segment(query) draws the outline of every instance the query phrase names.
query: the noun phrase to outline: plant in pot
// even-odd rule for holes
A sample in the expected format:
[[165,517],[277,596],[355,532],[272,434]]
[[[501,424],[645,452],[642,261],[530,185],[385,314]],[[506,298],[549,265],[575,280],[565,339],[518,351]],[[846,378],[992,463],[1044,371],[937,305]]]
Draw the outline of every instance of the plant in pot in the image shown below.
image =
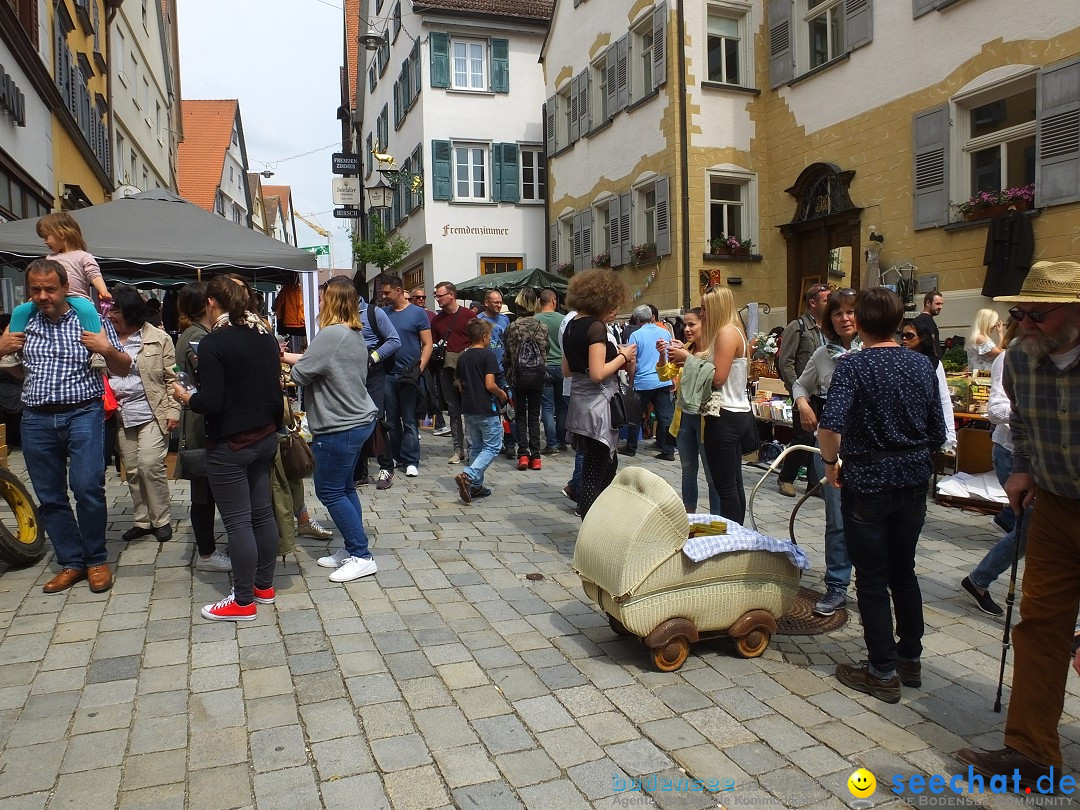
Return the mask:
[[574,274],[574,266],[573,262],[562,262],[557,265],[557,272],[561,275],[568,278]]
[[656,242],[647,242],[630,246],[631,259],[629,263],[635,266],[645,262],[657,259]]
[[594,267],[610,267],[610,252],[604,252],[593,257],[592,262]]
[[1035,193],[1035,187],[1033,183],[1023,187],[1008,188],[998,191],[980,191],[973,195],[963,202],[953,206],[957,213],[965,220],[969,221],[994,217],[1011,209],[1024,211],[1033,208]]
[[715,255],[749,255],[755,245],[751,239],[740,239],[735,236],[726,236],[722,234],[710,240],[710,252]]

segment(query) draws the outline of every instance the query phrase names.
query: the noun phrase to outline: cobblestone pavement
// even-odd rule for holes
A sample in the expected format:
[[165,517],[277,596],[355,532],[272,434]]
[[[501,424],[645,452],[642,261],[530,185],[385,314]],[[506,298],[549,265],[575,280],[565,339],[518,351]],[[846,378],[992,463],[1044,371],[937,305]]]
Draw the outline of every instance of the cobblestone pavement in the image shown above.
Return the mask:
[[[424,433],[421,477],[397,477],[390,491],[361,490],[379,573],[348,585],[333,584],[315,562],[329,544],[307,541],[276,573],[277,604],[260,607],[257,621],[239,625],[202,621],[198,608],[229,592],[228,575],[192,572],[185,483],[175,483],[174,541],[120,541],[131,521],[127,490],[109,473],[109,558],[118,576],[111,592],[95,596],[83,582],[62,595],[43,595],[40,587],[52,574],[51,556],[29,569],[0,571],[0,808],[315,808],[514,808],[771,806],[789,808],[842,808],[852,801],[846,778],[860,765],[877,775],[876,805],[889,803],[891,775],[960,773],[951,754],[964,744],[999,747],[1004,716],[992,713],[1004,622],[979,613],[957,584],[994,541],[986,518],[932,505],[918,555],[927,624],[922,689],[904,688],[902,702],[890,706],[842,687],[832,676],[834,663],[862,657],[858,616],[829,636],[775,637],[765,655],[752,661],[735,657],[729,642],[702,642],[678,673],[657,673],[636,641],[617,637],[584,595],[570,564],[578,522],[559,490],[570,474],[572,455],[544,457],[544,470],[519,472],[500,458],[487,476],[494,496],[464,507],[457,499],[447,440]],[[802,583],[820,590],[823,519],[820,501],[809,501],[798,515],[797,535],[815,564]],[[767,481],[755,509],[762,531],[783,537],[793,503]],[[1062,733],[1067,768],[1080,767],[1080,679],[1071,678]],[[955,796],[948,792],[929,805],[1030,807],[1037,801],[1001,795]],[[649,776],[734,781],[735,790],[715,793],[663,788]],[[644,454],[624,463],[646,464],[677,486],[679,467]],[[309,503],[321,521],[327,512],[311,496]],[[998,582],[992,592],[1003,603],[1007,583]],[[617,790],[644,779],[644,792]],[[748,488],[761,473],[747,467]]]

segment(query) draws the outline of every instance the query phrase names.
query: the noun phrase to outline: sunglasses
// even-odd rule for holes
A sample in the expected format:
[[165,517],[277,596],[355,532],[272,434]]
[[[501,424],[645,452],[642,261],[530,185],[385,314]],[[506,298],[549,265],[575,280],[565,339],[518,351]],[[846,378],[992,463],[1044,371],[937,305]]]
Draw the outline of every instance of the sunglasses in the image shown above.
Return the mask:
[[417,296],[412,296],[411,300],[416,301],[425,301],[426,299],[426,295],[415,295]]
[[1036,324],[1040,324],[1044,322],[1049,314],[1067,305],[1061,304],[1044,311],[1031,310],[1027,310],[1020,308],[1013,308],[1009,310],[1010,317],[1018,323],[1022,322],[1026,317]]
[[918,338],[917,333],[911,332],[901,332],[901,340],[914,340]]

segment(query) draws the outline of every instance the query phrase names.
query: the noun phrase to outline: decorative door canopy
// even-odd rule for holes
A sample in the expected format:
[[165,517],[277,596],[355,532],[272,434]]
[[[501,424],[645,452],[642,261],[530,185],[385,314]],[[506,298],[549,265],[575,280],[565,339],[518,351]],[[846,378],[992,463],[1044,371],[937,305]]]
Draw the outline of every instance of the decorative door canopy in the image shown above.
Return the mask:
[[843,171],[835,164],[819,162],[805,168],[793,186],[785,190],[797,200],[796,212],[789,225],[827,218],[833,215],[848,212],[857,213],[862,210],[854,206],[849,195],[849,185],[855,174],[854,170]]

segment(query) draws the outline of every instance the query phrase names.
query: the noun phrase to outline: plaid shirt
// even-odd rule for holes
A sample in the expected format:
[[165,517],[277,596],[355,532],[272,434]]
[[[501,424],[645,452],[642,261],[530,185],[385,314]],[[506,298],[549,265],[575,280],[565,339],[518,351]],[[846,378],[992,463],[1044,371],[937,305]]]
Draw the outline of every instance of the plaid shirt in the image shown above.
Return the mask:
[[[55,324],[35,310],[31,316],[25,332],[26,340],[21,353],[21,361],[26,373],[22,396],[23,406],[31,408],[47,405],[73,404],[104,396],[104,386],[101,373],[89,367],[90,352],[81,344],[82,328],[74,309],[70,309]],[[103,318],[103,324],[111,344],[118,350],[122,349],[112,323]]]
[[1032,473],[1038,487],[1065,498],[1080,499],[1080,455],[1075,447],[1080,438],[1080,357],[1062,371],[1047,357],[1036,363],[1024,351],[1015,348],[1006,352],[1003,384],[1012,406],[1009,423],[1013,441],[1013,473]]

